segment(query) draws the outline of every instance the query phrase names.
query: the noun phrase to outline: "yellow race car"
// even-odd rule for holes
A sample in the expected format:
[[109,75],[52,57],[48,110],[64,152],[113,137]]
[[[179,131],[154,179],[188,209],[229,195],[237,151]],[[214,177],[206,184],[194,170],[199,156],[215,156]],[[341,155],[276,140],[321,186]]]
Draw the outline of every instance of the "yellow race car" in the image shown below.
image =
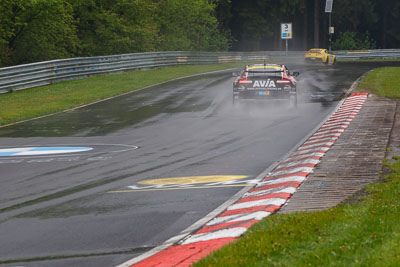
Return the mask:
[[336,62],[336,57],[333,53],[329,53],[327,49],[315,48],[309,50],[305,53],[304,58],[306,62],[321,62],[325,64],[335,64]]

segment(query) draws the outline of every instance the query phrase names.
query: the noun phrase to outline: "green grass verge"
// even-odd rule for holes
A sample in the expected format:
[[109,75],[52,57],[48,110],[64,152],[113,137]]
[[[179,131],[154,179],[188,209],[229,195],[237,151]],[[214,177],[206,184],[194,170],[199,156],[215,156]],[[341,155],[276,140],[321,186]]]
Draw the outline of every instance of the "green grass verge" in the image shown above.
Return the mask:
[[236,242],[225,247],[199,262],[195,267],[202,266],[399,266],[400,258],[400,162],[398,161],[389,167],[394,173],[387,176],[388,183],[373,184],[367,187],[368,196],[358,197],[356,203],[350,204],[343,204],[337,207],[325,211],[272,216],[255,225],[241,238]]
[[177,78],[207,72],[245,66],[246,63],[234,63],[230,64],[207,65],[189,66],[181,66],[167,67],[142,71],[132,71],[119,74],[95,76],[85,79],[61,82],[46,86],[28,89],[0,95],[0,126],[12,123],[58,112],[68,109],[77,107],[103,99],[128,92],[137,90],[144,87],[168,81]]
[[[237,241],[226,246],[195,264],[196,267],[203,266],[400,266],[400,158],[395,156],[394,163],[383,162],[390,174],[385,176],[386,182],[373,184],[366,187],[365,195],[354,197],[349,201],[329,210],[314,212],[300,212],[292,214],[281,214],[268,217],[254,226]],[[381,68],[370,73],[359,85],[360,90],[366,89],[376,92],[383,96],[397,97],[400,72],[400,68]]]
[[400,98],[400,86],[399,88],[400,80],[400,67],[382,67],[384,68],[379,68],[372,71],[361,81],[358,87],[358,91],[370,91],[379,96],[384,97],[396,98]]

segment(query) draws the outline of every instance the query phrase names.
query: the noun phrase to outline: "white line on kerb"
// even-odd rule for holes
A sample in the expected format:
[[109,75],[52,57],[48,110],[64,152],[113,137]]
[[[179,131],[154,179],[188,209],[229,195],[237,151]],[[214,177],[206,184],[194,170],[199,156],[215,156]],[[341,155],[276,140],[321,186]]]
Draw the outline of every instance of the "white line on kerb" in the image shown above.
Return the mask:
[[213,232],[193,235],[187,239],[181,245],[185,245],[197,242],[213,240],[213,239],[224,238],[233,238],[241,236],[243,233],[247,231],[247,228],[243,227],[237,227],[235,228],[225,229]]
[[263,182],[257,185],[257,189],[258,187],[262,187],[264,186],[276,184],[288,182],[303,182],[306,178],[303,176],[291,176],[289,177],[281,178],[273,180]]
[[321,161],[320,160],[314,159],[307,159],[300,161],[290,162],[285,164],[281,164],[277,167],[278,169],[283,168],[291,167],[302,164],[317,164]]
[[247,192],[243,197],[242,199],[255,196],[258,196],[272,194],[284,193],[293,194],[295,193],[297,189],[294,187],[289,186],[279,190],[274,189],[270,189],[266,190],[256,191],[251,193]]
[[269,199],[265,199],[253,201],[246,202],[235,204],[230,206],[227,210],[234,210],[248,208],[260,206],[273,205],[279,206],[285,203],[286,201],[286,199],[276,198],[273,198]]
[[258,211],[260,212],[254,212],[246,214],[232,215],[230,216],[218,217],[207,223],[207,226],[211,226],[220,224],[225,223],[253,220],[260,220],[270,215],[272,213],[263,211]]

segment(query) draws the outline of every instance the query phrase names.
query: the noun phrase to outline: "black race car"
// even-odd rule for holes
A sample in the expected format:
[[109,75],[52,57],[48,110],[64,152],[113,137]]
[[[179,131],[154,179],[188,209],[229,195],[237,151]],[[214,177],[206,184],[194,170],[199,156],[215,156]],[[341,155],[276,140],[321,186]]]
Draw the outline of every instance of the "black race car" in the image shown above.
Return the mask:
[[242,72],[237,74],[237,77],[233,84],[233,101],[235,102],[241,99],[285,99],[289,100],[291,99],[295,102],[297,102],[296,80],[295,78],[299,75],[298,71],[291,74],[285,65],[271,64],[255,64],[246,66]]

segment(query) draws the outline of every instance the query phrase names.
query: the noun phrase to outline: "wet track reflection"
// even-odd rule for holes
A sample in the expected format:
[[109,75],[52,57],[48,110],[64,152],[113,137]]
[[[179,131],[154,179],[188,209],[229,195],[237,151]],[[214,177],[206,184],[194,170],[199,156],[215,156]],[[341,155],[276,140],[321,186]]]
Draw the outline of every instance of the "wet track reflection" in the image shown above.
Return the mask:
[[[298,78],[298,106],[294,107],[284,101],[245,101],[232,105],[232,71],[217,73],[175,81],[71,111],[6,127],[0,128],[0,146],[9,148],[66,146],[78,144],[83,147],[100,148],[91,150],[89,154],[62,154],[45,158],[24,158],[0,159],[1,186],[0,191],[0,263],[11,266],[24,264],[25,259],[31,259],[29,266],[111,266],[116,265],[162,243],[209,213],[256,178],[263,170],[286,154],[327,116],[331,113],[352,83],[368,70],[377,67],[380,63],[364,63],[360,64],[340,63],[334,66],[297,64],[288,62],[289,70],[301,72]],[[184,177],[222,177],[235,177],[230,180],[213,180],[194,186],[189,183],[176,186],[169,184],[142,185],[141,181],[157,181],[174,178],[178,180]],[[129,146],[137,148],[116,153],[104,149],[108,146]],[[237,177],[246,177],[246,182],[236,181]],[[147,188],[153,190],[132,190]],[[241,186],[229,186],[235,183]]]

